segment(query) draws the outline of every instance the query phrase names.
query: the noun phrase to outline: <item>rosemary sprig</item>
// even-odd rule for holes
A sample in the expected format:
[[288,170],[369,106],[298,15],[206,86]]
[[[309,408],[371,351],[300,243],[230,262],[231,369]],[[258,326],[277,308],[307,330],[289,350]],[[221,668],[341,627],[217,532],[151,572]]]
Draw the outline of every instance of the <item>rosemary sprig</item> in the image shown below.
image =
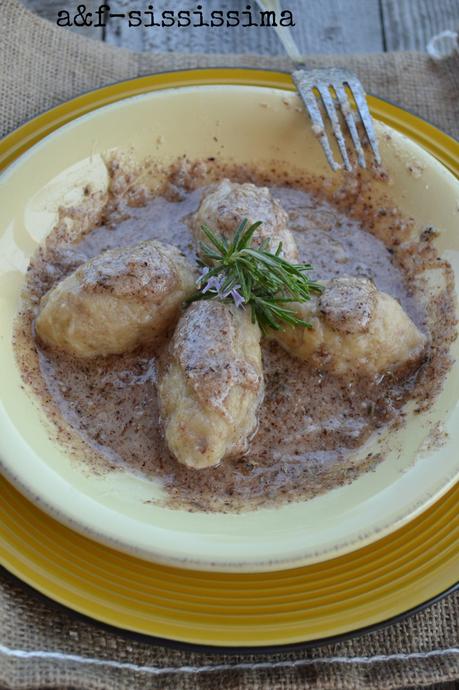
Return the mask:
[[214,299],[233,300],[238,307],[245,304],[251,307],[253,322],[257,321],[263,333],[270,329],[281,330],[285,325],[311,327],[309,323],[299,318],[288,304],[295,302],[307,302],[313,292],[319,293],[324,289],[321,285],[309,279],[306,273],[313,268],[307,263],[292,264],[281,256],[282,242],[274,254],[268,250],[268,239],[258,248],[252,247],[252,239],[255,232],[260,225],[260,221],[249,225],[248,220],[244,219],[230,242],[203,224],[202,229],[210,243],[200,242],[201,259],[197,261],[203,270],[197,282],[198,291],[190,300]]

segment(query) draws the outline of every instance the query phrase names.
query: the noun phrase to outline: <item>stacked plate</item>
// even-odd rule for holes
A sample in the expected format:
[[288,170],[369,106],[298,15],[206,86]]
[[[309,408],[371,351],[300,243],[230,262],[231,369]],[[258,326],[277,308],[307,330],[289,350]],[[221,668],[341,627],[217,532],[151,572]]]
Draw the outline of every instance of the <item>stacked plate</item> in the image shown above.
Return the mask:
[[[99,182],[98,155],[116,147],[168,161],[185,154],[191,158],[211,156],[217,136],[222,151],[242,163],[279,158],[316,175],[330,175],[318,144],[295,105],[290,76],[268,71],[220,69],[156,75],[118,84],[81,96],[34,119],[1,141],[0,242],[0,359],[2,375],[0,419],[1,502],[0,553],[3,566],[44,594],[78,612],[119,628],[180,643],[217,647],[262,648],[316,642],[380,625],[422,606],[454,588],[459,570],[459,477],[457,383],[459,367],[454,365],[442,390],[428,414],[430,423],[441,422],[446,442],[436,446],[423,443],[426,423],[424,415],[413,415],[397,438],[397,448],[371,472],[346,485],[306,502],[234,515],[195,513],[159,507],[146,500],[153,492],[149,482],[126,472],[103,476],[89,475],[52,440],[44,414],[22,383],[11,344],[13,324],[28,262],[36,246],[51,228],[55,205],[72,199],[73,190],[86,181]],[[376,98],[370,98],[371,111],[377,121],[384,161],[395,183],[391,191],[394,203],[421,225],[432,224],[441,228],[440,250],[458,270],[459,144],[419,118]],[[423,175],[408,175],[408,162],[415,160]]]

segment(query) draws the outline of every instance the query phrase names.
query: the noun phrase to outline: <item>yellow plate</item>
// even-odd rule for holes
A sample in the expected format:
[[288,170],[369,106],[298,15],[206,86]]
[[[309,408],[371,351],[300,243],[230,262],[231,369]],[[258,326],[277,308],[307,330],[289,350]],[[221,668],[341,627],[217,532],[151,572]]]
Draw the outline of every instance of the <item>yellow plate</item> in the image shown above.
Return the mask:
[[[452,587],[459,571],[459,487],[454,488],[432,507],[406,526],[389,536],[350,554],[315,565],[273,573],[236,575],[187,571],[151,564],[100,545],[71,531],[40,511],[2,479],[0,514],[0,552],[4,565],[38,590],[80,612],[119,627],[164,638],[198,644],[253,647],[286,644],[334,636],[375,624],[415,607]],[[152,76],[122,83],[82,96],[35,119],[6,138],[0,146],[0,164],[6,165],[51,131],[80,115],[111,102],[137,94],[172,86],[223,83],[269,86],[291,89],[290,78],[285,74],[247,70],[208,70]],[[370,103],[377,118],[408,135],[444,163],[453,173],[458,174],[458,145],[433,127],[396,107],[373,98]]]
[[[120,100],[73,119],[28,149],[2,174],[0,192],[0,320],[4,336],[0,341],[2,380],[0,418],[0,465],[12,483],[59,521],[95,540],[153,562],[180,567],[236,572],[286,569],[311,564],[355,550],[401,527],[447,492],[459,475],[459,458],[452,450],[459,439],[459,410],[457,391],[459,376],[459,340],[453,345],[452,354],[457,360],[434,403],[423,414],[414,414],[415,403],[405,408],[407,422],[398,429],[376,434],[352,455],[354,463],[384,448],[384,462],[378,463],[373,472],[361,473],[354,481],[310,499],[235,515],[171,509],[150,500],[162,491],[153,477],[136,475],[127,468],[99,475],[85,471],[84,463],[75,463],[65,447],[53,442],[49,419],[22,383],[10,337],[30,255],[55,224],[58,206],[77,202],[87,184],[104,191],[109,181],[102,155],[113,148],[128,150],[140,160],[147,156],[166,164],[185,154],[192,160],[212,156],[269,170],[275,161],[278,169],[324,176],[324,183],[341,184],[344,175],[331,172],[319,144],[307,122],[295,91],[250,84],[205,84],[162,89]],[[459,283],[459,236],[457,232],[459,182],[421,146],[376,120],[383,161],[390,174],[390,182],[382,185],[366,174],[374,204],[396,206],[413,219],[418,233],[429,223],[440,227],[436,248],[452,262]],[[440,422],[449,442],[432,448],[431,429]]]
[[151,564],[100,545],[70,530],[40,511],[0,477],[2,501],[0,507],[0,560],[10,571],[41,592],[75,610],[100,621],[128,630],[166,639],[202,645],[234,647],[269,647],[334,637],[386,621],[437,596],[454,585],[459,571],[459,489],[458,485],[430,509],[402,529],[371,545],[342,557],[306,567],[278,572],[240,575],[182,570]]

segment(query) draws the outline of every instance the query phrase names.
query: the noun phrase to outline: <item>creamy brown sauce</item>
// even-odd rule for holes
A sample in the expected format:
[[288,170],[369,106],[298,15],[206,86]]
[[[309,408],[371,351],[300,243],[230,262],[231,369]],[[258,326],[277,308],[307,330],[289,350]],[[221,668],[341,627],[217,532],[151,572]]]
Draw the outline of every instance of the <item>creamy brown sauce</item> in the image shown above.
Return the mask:
[[[156,370],[162,344],[130,354],[84,361],[40,347],[33,339],[33,318],[40,296],[81,263],[107,249],[132,245],[142,240],[156,239],[177,245],[190,260],[196,259],[186,218],[197,209],[203,188],[182,174],[176,174],[160,196],[140,195],[121,202],[111,197],[94,225],[79,241],[69,242],[61,228],[57,228],[31,263],[27,290],[31,308],[25,308],[17,325],[18,358],[25,378],[38,392],[56,422],[62,417],[87,444],[86,460],[89,464],[99,457],[98,469],[124,467],[160,481],[168,493],[167,504],[206,510],[237,510],[307,498],[352,479],[381,459],[371,454],[357,466],[352,453],[384,425],[400,423],[403,419],[402,407],[408,398],[417,397],[420,407],[428,405],[449,367],[448,348],[454,333],[452,278],[447,263],[435,264],[447,275],[447,288],[425,310],[412,278],[437,260],[427,234],[418,242],[403,246],[407,224],[394,216],[388,232],[379,232],[366,211],[364,224],[308,190],[303,181],[285,179],[270,185],[274,195],[288,212],[302,260],[314,264],[313,276],[321,280],[344,274],[370,277],[378,288],[395,297],[422,331],[427,332],[436,324],[426,362],[419,371],[404,379],[387,376],[380,380],[339,379],[291,357],[275,343],[262,342],[266,392],[259,416],[259,428],[245,457],[225,460],[216,468],[195,471],[178,464],[165,446],[158,417]],[[255,171],[232,173],[233,180],[260,182]]]

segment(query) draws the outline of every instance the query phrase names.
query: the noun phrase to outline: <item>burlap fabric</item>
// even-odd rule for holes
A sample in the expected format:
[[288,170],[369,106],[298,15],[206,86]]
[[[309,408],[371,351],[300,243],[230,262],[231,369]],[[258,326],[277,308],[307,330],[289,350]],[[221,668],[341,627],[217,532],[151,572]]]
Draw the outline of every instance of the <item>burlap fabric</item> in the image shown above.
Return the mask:
[[[249,55],[182,54],[178,53],[156,54],[138,54],[79,37],[31,14],[16,0],[0,0],[0,136],[37,114],[84,91],[109,83],[153,72],[211,66],[251,66],[289,69],[290,61],[286,58]],[[459,138],[459,55],[435,64],[427,55],[418,53],[382,53],[371,55],[307,56],[307,64],[311,66],[346,66],[356,71],[369,92],[403,105],[454,136]]]
[[[140,642],[81,620],[48,602],[6,575],[0,575],[0,686],[17,689],[34,688],[81,688],[85,690],[196,689],[290,690],[301,688],[365,690],[421,686],[459,679],[459,595],[452,595],[422,612],[383,630],[340,643],[307,650],[255,656],[208,654],[167,649],[153,643]],[[112,82],[151,72],[184,68],[227,65],[259,66],[288,69],[288,59],[241,55],[135,54],[78,37],[30,14],[15,0],[0,0],[0,134],[4,134],[31,117],[79,93]],[[437,64],[424,55],[412,53],[363,56],[314,56],[307,59],[310,66],[344,65],[356,70],[369,91],[403,105],[457,137],[459,133],[459,55]]]

